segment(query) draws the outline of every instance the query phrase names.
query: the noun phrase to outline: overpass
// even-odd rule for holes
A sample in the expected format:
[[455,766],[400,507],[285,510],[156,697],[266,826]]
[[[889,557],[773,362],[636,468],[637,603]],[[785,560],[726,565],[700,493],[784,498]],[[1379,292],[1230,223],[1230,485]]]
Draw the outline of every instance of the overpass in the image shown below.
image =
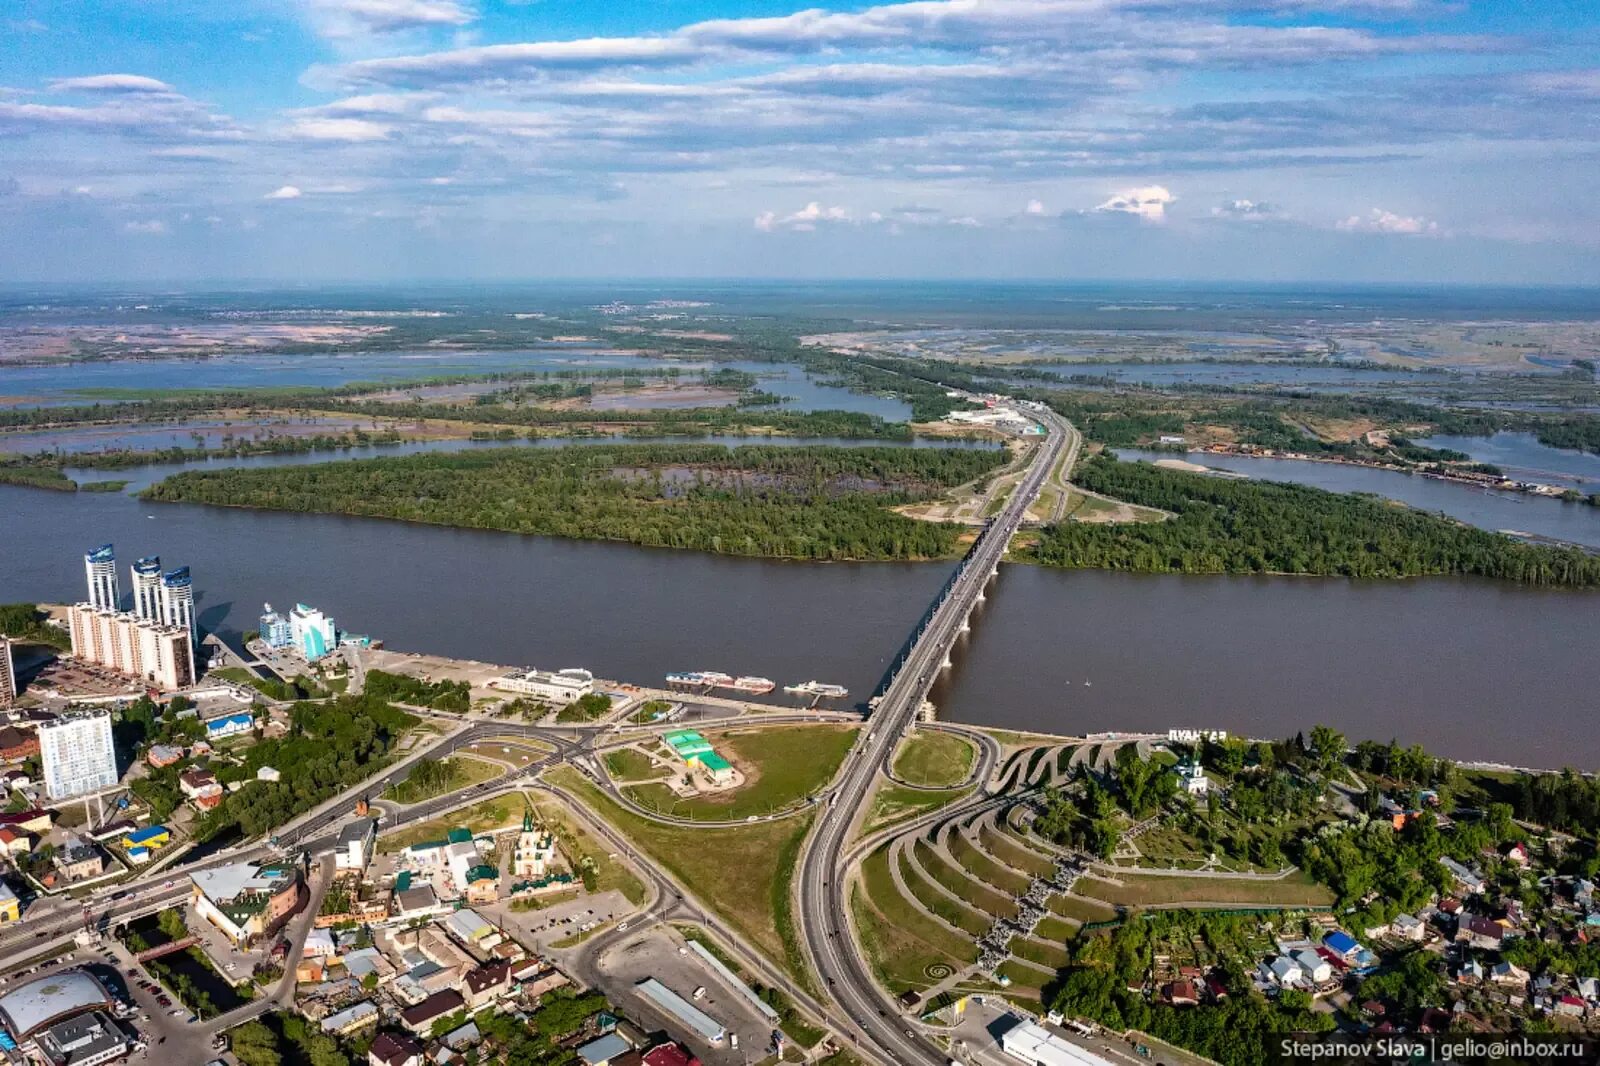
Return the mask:
[[1046,428],[1046,436],[1003,510],[990,520],[944,590],[881,691],[865,737],[835,788],[834,802],[822,808],[799,861],[797,914],[806,951],[828,994],[854,1024],[845,1028],[855,1052],[898,1066],[943,1066],[949,1056],[903,1021],[896,1006],[880,990],[854,938],[849,916],[852,864],[845,862],[848,846],[870,802],[879,770],[887,771],[897,745],[915,719],[939,672],[950,665],[950,653],[983,597],[983,592],[1047,477],[1078,436],[1066,422],[1047,410],[1033,411]]

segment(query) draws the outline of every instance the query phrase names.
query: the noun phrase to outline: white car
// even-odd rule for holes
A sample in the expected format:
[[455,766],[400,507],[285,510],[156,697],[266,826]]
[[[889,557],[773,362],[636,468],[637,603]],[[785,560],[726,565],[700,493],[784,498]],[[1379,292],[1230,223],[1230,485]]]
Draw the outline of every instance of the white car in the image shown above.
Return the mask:
[[706,988],[703,986],[697,986],[692,994],[692,999],[697,1001],[703,998],[706,993]]

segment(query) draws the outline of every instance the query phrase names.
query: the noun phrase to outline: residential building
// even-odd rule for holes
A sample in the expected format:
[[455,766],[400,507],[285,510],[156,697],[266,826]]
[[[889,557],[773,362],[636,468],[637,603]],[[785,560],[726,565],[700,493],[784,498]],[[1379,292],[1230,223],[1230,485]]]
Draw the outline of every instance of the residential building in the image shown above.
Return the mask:
[[259,622],[260,639],[270,648],[280,648],[287,647],[294,643],[294,639],[289,619],[274,610],[270,603],[265,603]]
[[454,989],[446,989],[435,993],[423,1001],[404,1010],[400,1016],[403,1025],[412,1032],[420,1035],[428,1033],[435,1021],[462,1009],[464,1005],[464,997]]
[[138,559],[130,568],[133,586],[133,614],[141,620],[159,622],[163,617],[161,593],[161,562],[158,555]]
[[1421,942],[1426,934],[1426,924],[1411,914],[1402,914],[1397,916],[1391,924],[1390,929],[1393,935],[1402,939]]
[[168,627],[184,629],[192,644],[196,636],[192,579],[189,567],[184,566],[163,573],[161,580],[161,623]]
[[558,704],[566,704],[594,691],[594,677],[589,671],[579,668],[567,668],[552,672],[532,669],[509,674],[491,681],[491,686],[522,695],[526,695]]
[[497,960],[468,972],[462,982],[468,1011],[474,1013],[486,1005],[500,998],[509,992],[512,986],[511,977],[512,966],[509,960]]
[[170,842],[170,830],[164,825],[151,825],[146,827],[132,830],[123,835],[124,846],[133,847],[160,848]]
[[1330,979],[1332,975],[1332,967],[1330,962],[1312,949],[1303,949],[1295,953],[1293,957],[1305,980],[1314,985],[1320,984]]
[[1507,932],[1506,927],[1491,919],[1477,915],[1463,916],[1458,924],[1456,938],[1457,942],[1465,942],[1476,948],[1488,950],[1497,950],[1501,947]]
[[1304,975],[1300,967],[1293,958],[1286,956],[1278,956],[1268,965],[1268,971],[1272,980],[1281,987],[1291,987],[1300,983]]
[[579,1060],[585,1066],[607,1066],[633,1050],[632,1046],[621,1036],[614,1032],[605,1034],[592,1041],[579,1046],[575,1050]]
[[208,741],[214,742],[232,737],[251,733],[254,727],[254,718],[250,712],[244,711],[211,719],[205,722],[206,736]]
[[12,828],[14,830],[37,834],[48,833],[53,823],[50,811],[36,808],[18,812],[0,812],[0,826]]
[[192,800],[222,795],[223,788],[213,772],[208,770],[198,769],[190,769],[179,775],[178,782],[180,790],[186,798]]
[[197,676],[190,630],[94,607],[86,602],[68,608],[68,625],[74,655],[81,659],[154,684],[166,691],[192,686]]
[[1485,883],[1481,874],[1449,857],[1445,856],[1440,858],[1440,863],[1450,874],[1457,885],[1464,889],[1467,893],[1474,894],[1483,892]]
[[371,818],[361,818],[347,824],[342,828],[338,837],[335,851],[336,869],[352,871],[359,873],[364,871],[371,859],[376,836],[376,820]]
[[46,791],[49,798],[56,801],[96,792],[116,786],[119,776],[112,736],[111,714],[106,711],[70,712],[52,722],[41,723],[38,732]]
[[176,763],[182,760],[184,756],[183,748],[161,744],[155,744],[150,747],[146,755],[146,761],[154,768],[162,768]]
[[303,604],[297,604],[289,616],[291,641],[308,661],[317,661],[336,649],[338,644],[337,631],[333,620],[322,612]]
[[347,1036],[379,1021],[380,1015],[378,1007],[370,1001],[363,1000],[322,1019],[320,1025],[323,1032],[335,1036]]
[[116,572],[114,546],[108,542],[84,554],[89,604],[96,609],[114,612],[119,609],[120,603]]
[[98,877],[104,870],[105,863],[104,856],[95,846],[76,837],[70,837],[53,852],[52,863],[63,879],[70,882],[81,881]]
[[257,771],[256,776],[258,780],[270,783],[281,781],[281,772],[275,768],[270,766],[260,766]]
[[[14,726],[6,726],[0,729],[0,760],[9,762],[20,761],[40,753],[40,745],[36,733],[19,729]],[[4,657],[4,651],[0,649],[0,657]]]
[[0,826],[0,855],[11,857],[32,853],[33,841],[29,833],[6,826]]
[[235,863],[191,873],[192,901],[199,914],[216,926],[236,944],[246,944],[276,931],[294,911],[299,898],[300,880],[298,868],[291,863]]
[[20,688],[17,678],[12,643],[8,637],[0,634],[0,706],[6,706],[12,703],[19,693]]
[[370,1046],[368,1054],[368,1066],[421,1066],[424,1061],[424,1047],[409,1035],[383,1032],[377,1035]]
[[20,920],[20,902],[14,891],[4,882],[0,880],[0,924],[8,924]]

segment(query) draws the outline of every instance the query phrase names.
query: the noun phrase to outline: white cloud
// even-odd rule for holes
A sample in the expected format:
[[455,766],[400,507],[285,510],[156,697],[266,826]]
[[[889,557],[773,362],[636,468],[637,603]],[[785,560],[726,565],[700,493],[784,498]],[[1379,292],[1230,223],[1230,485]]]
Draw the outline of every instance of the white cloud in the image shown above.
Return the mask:
[[386,139],[393,130],[390,126],[369,120],[353,118],[307,117],[295,121],[290,132],[294,136],[310,140],[352,143],[367,143]]
[[1031,216],[1040,216],[1045,214],[1045,207],[1042,201],[1035,199],[1029,200],[1024,209],[1024,214]]
[[1336,228],[1343,231],[1397,235],[1438,235],[1442,232],[1436,222],[1422,217],[1405,216],[1386,210],[1374,207],[1367,215],[1353,215],[1336,223]]
[[1166,207],[1178,198],[1165,187],[1160,185],[1149,185],[1126,189],[1113,194],[1110,198],[1095,207],[1095,212],[1131,214],[1150,222],[1164,221]]
[[1211,208],[1211,217],[1219,219],[1248,222],[1274,220],[1282,218],[1275,206],[1262,202],[1241,198],[1227,201]]
[[303,0],[313,26],[325,37],[345,38],[410,30],[462,26],[475,20],[477,15],[471,7],[456,0]]
[[765,211],[754,219],[755,228],[764,232],[787,230],[806,232],[814,231],[820,223],[838,223],[850,221],[852,216],[848,209],[841,206],[824,207],[820,202],[812,201],[796,212],[779,217],[774,211]]
[[161,220],[153,219],[151,220],[135,220],[124,223],[123,230],[128,233],[135,235],[158,236],[167,233],[167,225]]
[[262,197],[268,200],[284,200],[293,199],[301,197],[302,193],[298,187],[291,185],[283,185]]
[[50,84],[50,89],[59,92],[94,92],[112,94],[131,93],[171,93],[175,91],[171,85],[156,79],[138,75],[113,73],[100,75],[55,79]]

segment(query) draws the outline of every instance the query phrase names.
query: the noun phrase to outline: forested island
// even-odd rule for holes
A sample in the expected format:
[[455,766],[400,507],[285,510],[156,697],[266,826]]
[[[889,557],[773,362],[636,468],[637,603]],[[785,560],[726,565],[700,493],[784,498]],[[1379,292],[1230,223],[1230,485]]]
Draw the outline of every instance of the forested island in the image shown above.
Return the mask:
[[1386,578],[1449,574],[1482,576],[1541,586],[1600,587],[1600,559],[1577,550],[1536,546],[1373,497],[1329,492],[1297,485],[1235,480],[1163,469],[1144,463],[1125,463],[1103,453],[1078,466],[1073,481],[1088,490],[1174,514],[1170,521],[1127,525],[1063,523],[1048,528],[1027,554],[1037,562],[1062,567],[1181,573],[1275,573]]
[[372,459],[293,467],[181,472],[144,491],[153,500],[382,517],[433,524],[778,558],[840,560],[940,558],[956,553],[961,526],[916,521],[891,511],[893,505],[924,500],[992,472],[1009,458],[999,450],[801,447],[640,444],[578,446],[555,449],[504,449]]

